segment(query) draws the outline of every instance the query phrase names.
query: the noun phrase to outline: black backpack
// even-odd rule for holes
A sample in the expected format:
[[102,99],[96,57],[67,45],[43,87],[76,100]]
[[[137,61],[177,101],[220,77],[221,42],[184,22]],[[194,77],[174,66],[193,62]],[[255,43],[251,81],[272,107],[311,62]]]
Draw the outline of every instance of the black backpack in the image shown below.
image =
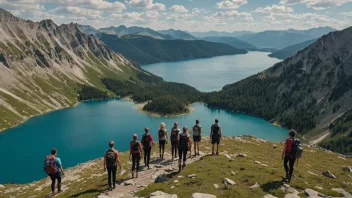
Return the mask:
[[140,145],[139,141],[134,142],[134,141],[131,142],[132,146],[132,151],[139,151],[139,145]]
[[179,138],[180,136],[179,143],[179,148],[182,149],[188,149],[188,135],[183,133],[180,133]]
[[150,148],[151,146],[150,147],[151,137],[150,139],[151,135],[149,134],[144,134],[142,138],[142,140],[143,148]]
[[176,128],[172,128],[171,131],[171,137],[170,138],[172,142],[177,142],[177,139],[180,132],[180,129],[178,128],[174,129]]
[[220,136],[219,132],[220,130],[220,126],[217,124],[213,124],[212,127],[212,133],[214,137],[219,137]]
[[106,152],[106,166],[109,168],[115,166],[117,166],[116,160],[116,156],[114,150],[110,149]]
[[297,159],[301,158],[303,153],[303,148],[299,139],[292,139],[292,144],[291,155]]
[[165,135],[165,131],[162,129],[160,129],[158,133],[159,133],[158,136],[159,134],[159,139],[163,138]]

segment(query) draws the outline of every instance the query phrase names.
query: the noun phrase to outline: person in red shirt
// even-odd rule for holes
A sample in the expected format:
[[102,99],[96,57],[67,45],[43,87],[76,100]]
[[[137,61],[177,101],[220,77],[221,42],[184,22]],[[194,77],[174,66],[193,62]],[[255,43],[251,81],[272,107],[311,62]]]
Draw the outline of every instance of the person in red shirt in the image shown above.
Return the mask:
[[144,161],[146,168],[147,166],[149,170],[150,169],[149,165],[150,161],[150,157],[152,146],[154,143],[153,137],[152,136],[149,132],[149,128],[145,128],[145,133],[142,138],[142,142],[141,142],[143,146],[144,154]]
[[296,160],[296,157],[291,153],[294,140],[297,133],[295,130],[291,129],[289,132],[289,136],[291,136],[287,139],[286,140],[282,154],[282,158],[284,161],[284,166],[286,174],[286,178],[285,178],[287,182],[290,182],[291,180],[294,169],[294,164]]
[[[114,149],[114,141],[110,141],[109,143],[109,147],[110,147],[106,152],[104,156],[104,171],[108,170],[108,178],[109,190],[115,189],[116,182],[116,178],[117,166],[118,164],[121,171],[121,165],[118,153],[118,151]],[[112,177],[112,182],[111,180]]]
[[134,178],[134,170],[136,173],[136,178],[138,178],[139,164],[141,158],[142,150],[142,146],[140,142],[139,143],[137,134],[135,134],[133,135],[133,139],[130,143],[130,154],[129,158],[131,161],[131,155],[132,157],[132,178]]

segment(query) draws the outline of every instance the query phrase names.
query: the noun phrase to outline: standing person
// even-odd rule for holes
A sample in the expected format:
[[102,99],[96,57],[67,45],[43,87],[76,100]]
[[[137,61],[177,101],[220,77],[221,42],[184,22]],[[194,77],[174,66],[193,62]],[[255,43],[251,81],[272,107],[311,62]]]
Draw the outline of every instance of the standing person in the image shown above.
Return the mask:
[[166,128],[165,123],[161,123],[160,126],[160,128],[158,132],[159,148],[160,157],[163,161],[164,157],[165,145],[166,144],[168,140],[168,136]]
[[211,132],[210,134],[212,146],[212,155],[215,155],[214,147],[216,143],[217,145],[216,155],[220,154],[219,153],[219,148],[220,140],[222,137],[222,130],[220,125],[219,124],[219,120],[217,119],[215,119],[215,125],[214,123],[211,127]]
[[150,157],[152,146],[154,143],[154,142],[153,138],[151,134],[149,134],[149,128],[145,128],[145,133],[142,138],[142,142],[144,153],[144,163],[146,167],[147,165],[148,169],[150,169],[149,165],[150,161]]
[[141,157],[142,150],[142,146],[138,140],[138,138],[137,134],[135,134],[133,135],[133,139],[130,143],[130,154],[129,158],[131,161],[131,155],[132,157],[132,178],[134,178],[134,170],[136,173],[136,178],[138,178],[139,164]]
[[51,184],[51,188],[52,194],[55,194],[55,185],[57,179],[57,181],[58,193],[62,192],[61,187],[61,183],[62,175],[64,175],[64,170],[63,172],[62,164],[60,158],[57,157],[57,149],[55,148],[53,148],[50,155],[46,156],[46,158],[44,162],[44,170],[48,175],[50,178],[52,182]]
[[121,171],[121,165],[118,153],[118,151],[114,149],[114,141],[110,141],[109,144],[109,148],[106,152],[104,156],[104,171],[108,170],[108,180],[109,190],[111,191],[116,188],[116,178],[117,166],[118,164]]
[[178,142],[179,160],[179,171],[181,171],[181,163],[183,159],[183,161],[182,170],[186,166],[187,152],[191,150],[190,149],[192,145],[190,137],[188,133],[188,129],[185,125],[185,127],[183,127],[183,133],[180,133],[178,138]]
[[201,141],[202,127],[198,124],[200,123],[199,120],[196,120],[196,125],[193,126],[191,130],[191,133],[193,133],[194,150],[194,154],[195,156],[198,155],[199,157],[199,142]]
[[284,161],[284,166],[286,174],[286,179],[285,177],[286,182],[290,182],[291,180],[294,169],[294,165],[296,160],[296,155],[292,152],[294,152],[293,146],[295,142],[295,137],[297,133],[295,130],[291,129],[288,134],[289,134],[289,138],[287,139],[286,140],[283,150],[282,154],[282,158]]
[[180,131],[180,127],[179,129],[178,124],[179,123],[175,122],[173,128],[171,130],[170,141],[171,139],[171,149],[172,161],[175,159],[173,158],[177,158],[177,150],[178,138]]

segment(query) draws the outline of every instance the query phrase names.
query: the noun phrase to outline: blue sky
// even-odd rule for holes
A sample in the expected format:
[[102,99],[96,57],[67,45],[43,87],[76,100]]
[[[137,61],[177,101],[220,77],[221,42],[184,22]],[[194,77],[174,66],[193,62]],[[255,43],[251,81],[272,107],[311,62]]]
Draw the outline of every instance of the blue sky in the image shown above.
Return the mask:
[[250,31],[279,30],[292,28],[295,29],[307,29],[322,26],[330,26],[337,29],[343,29],[352,25],[352,0],[0,0],[0,7],[12,12],[13,14],[22,18],[37,21],[50,18],[59,24],[74,22],[92,26],[96,28],[124,25],[129,26],[138,26],[149,27],[158,30],[171,28],[192,31],[208,31],[212,30],[228,32],[246,30]]

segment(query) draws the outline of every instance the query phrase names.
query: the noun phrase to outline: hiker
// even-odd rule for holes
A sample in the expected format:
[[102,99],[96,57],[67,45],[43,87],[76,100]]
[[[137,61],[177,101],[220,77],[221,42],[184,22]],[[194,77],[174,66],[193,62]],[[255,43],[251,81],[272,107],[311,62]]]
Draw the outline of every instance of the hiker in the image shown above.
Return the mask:
[[150,157],[152,146],[154,143],[154,142],[153,138],[151,134],[149,134],[149,128],[145,128],[145,133],[142,138],[142,142],[144,154],[144,163],[147,168],[150,169],[149,162],[150,164]]
[[[133,135],[133,139],[130,143],[130,155],[129,157],[130,161],[132,156],[132,178],[136,177],[137,178],[138,178],[139,164],[141,158],[141,154],[143,153],[142,149],[142,145],[141,144],[138,140],[138,138],[137,134],[135,134]],[[136,173],[134,176],[134,172]]]
[[167,130],[165,128],[165,123],[161,123],[160,126],[160,128],[158,132],[159,148],[160,157],[163,161],[164,158],[165,144],[167,144],[168,138]]
[[[116,188],[116,178],[117,166],[118,164],[121,171],[121,165],[118,153],[118,151],[114,149],[114,141],[110,141],[109,144],[109,148],[106,152],[104,156],[104,172],[105,172],[107,168],[108,172],[108,180],[109,190],[111,191]],[[112,182],[111,180],[112,178]]]
[[178,138],[180,131],[180,127],[179,129],[178,124],[179,123],[175,122],[173,128],[171,130],[170,141],[171,139],[171,149],[172,161],[175,159],[173,158],[177,158],[177,150]]
[[210,133],[212,148],[212,155],[215,155],[214,147],[216,143],[217,145],[216,155],[220,154],[219,153],[219,148],[220,140],[222,137],[222,131],[221,126],[217,123],[219,123],[219,120],[217,119],[215,119],[215,125],[214,123],[211,127],[211,133]]
[[57,149],[55,148],[53,148],[50,155],[46,157],[46,159],[44,162],[44,170],[48,175],[50,178],[52,182],[51,185],[51,190],[53,195],[55,192],[55,185],[57,179],[57,181],[58,193],[62,192],[61,187],[61,183],[62,175],[65,175],[63,170],[62,165],[60,158],[56,157],[57,155]]
[[196,125],[193,126],[191,130],[192,135],[193,134],[194,150],[194,156],[199,155],[197,156],[201,155],[199,153],[199,143],[201,140],[202,128],[199,124],[199,120],[196,120]]
[[183,159],[182,171],[186,165],[187,153],[190,149],[192,145],[190,137],[188,133],[188,129],[185,125],[185,127],[183,127],[183,132],[181,133],[179,133],[178,142],[179,161],[179,171],[181,171],[181,163]]
[[[299,140],[298,139],[294,139],[297,134],[297,132],[295,130],[291,129],[288,134],[289,134],[289,138],[287,139],[286,140],[283,150],[282,154],[282,158],[284,161],[284,166],[286,174],[286,176],[285,181],[289,183],[291,181],[293,172],[294,170],[294,165],[297,157],[301,157],[302,153],[302,151]],[[299,156],[295,156],[298,152]],[[300,150],[301,150],[301,152],[297,151]]]

